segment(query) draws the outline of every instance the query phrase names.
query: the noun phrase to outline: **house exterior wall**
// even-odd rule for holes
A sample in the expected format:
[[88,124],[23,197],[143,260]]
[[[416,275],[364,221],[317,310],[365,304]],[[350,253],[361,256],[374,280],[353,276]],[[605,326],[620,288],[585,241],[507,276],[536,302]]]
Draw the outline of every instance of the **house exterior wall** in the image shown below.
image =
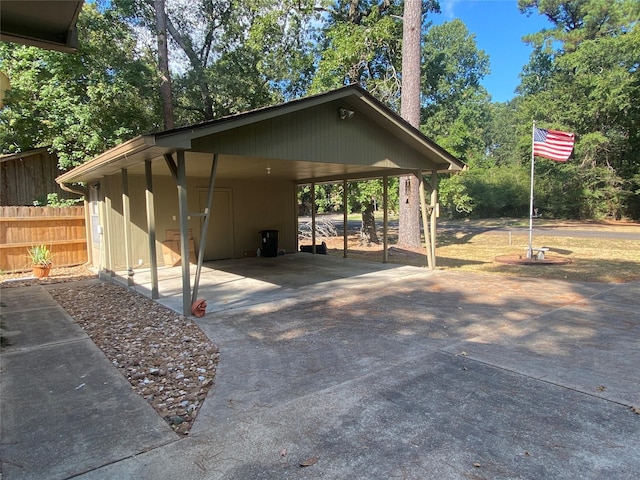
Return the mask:
[[[296,187],[294,183],[282,180],[274,180],[269,182],[254,180],[241,180],[227,181],[215,179],[216,190],[230,191],[231,205],[231,225],[220,225],[216,218],[210,219],[209,232],[216,228],[232,228],[233,258],[242,258],[245,251],[255,252],[261,244],[260,230],[279,230],[279,248],[289,252],[297,251]],[[122,175],[114,175],[102,179],[100,183],[101,221],[105,227],[104,266],[113,271],[126,269],[125,233],[122,194]],[[167,238],[167,230],[179,230],[179,216],[177,188],[173,177],[155,176],[153,180],[156,232],[157,265],[165,265],[162,244]],[[143,266],[149,266],[149,252],[147,228],[145,190],[146,181],[144,176],[128,175],[128,183],[131,225],[131,264],[135,269],[141,259]],[[204,206],[200,204],[208,189],[208,178],[187,178],[189,213],[201,212]],[[192,216],[188,222],[192,231],[196,255],[200,247],[202,217]],[[96,258],[93,263],[98,267],[100,258]]]

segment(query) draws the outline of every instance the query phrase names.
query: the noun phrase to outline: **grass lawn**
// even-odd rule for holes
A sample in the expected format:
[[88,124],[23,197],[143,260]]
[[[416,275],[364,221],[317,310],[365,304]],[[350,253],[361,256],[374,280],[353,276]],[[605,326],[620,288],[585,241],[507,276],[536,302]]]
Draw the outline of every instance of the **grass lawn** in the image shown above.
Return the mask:
[[[495,219],[455,222],[447,221],[438,222],[442,227],[438,235],[436,252],[437,258],[436,269],[567,280],[618,283],[640,280],[640,224],[625,222],[593,222],[536,220],[533,228],[561,229],[567,236],[546,235],[534,231],[533,245],[549,247],[547,257],[571,261],[565,264],[513,265],[496,262],[496,256],[525,256],[528,244],[528,219]],[[390,227],[389,238],[389,263],[426,266],[424,249],[405,250],[394,247],[398,232]],[[357,232],[349,232],[348,257],[379,261],[382,257],[382,245],[361,246]],[[332,255],[343,255],[343,237],[325,239]],[[571,234],[580,231],[604,232],[608,236],[589,238]],[[511,235],[506,231],[487,231],[474,233],[474,229],[479,227],[492,228],[513,228]],[[617,231],[637,235],[636,239],[624,239],[614,238]],[[382,239],[380,226],[378,238]]]

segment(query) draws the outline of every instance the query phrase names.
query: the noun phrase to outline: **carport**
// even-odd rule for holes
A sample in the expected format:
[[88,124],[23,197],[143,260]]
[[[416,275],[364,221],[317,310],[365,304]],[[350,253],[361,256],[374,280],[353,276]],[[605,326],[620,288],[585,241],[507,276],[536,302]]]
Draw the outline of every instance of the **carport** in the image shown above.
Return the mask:
[[[334,91],[211,121],[138,137],[123,143],[59,177],[56,181],[66,188],[78,188],[73,184],[84,183],[89,207],[88,247],[94,267],[112,274],[119,269],[133,272],[133,267],[148,266],[151,274],[152,298],[158,298],[158,265],[172,266],[172,257],[166,253],[172,241],[177,246],[175,253],[181,263],[183,312],[188,315],[197,296],[201,269],[204,261],[228,258],[241,258],[256,249],[258,232],[277,229],[280,247],[287,252],[297,251],[297,189],[299,185],[368,179],[381,177],[386,188],[388,177],[412,175],[420,182],[424,194],[423,175],[430,175],[432,179],[430,205],[421,194],[422,215],[431,248],[427,248],[429,263],[433,265],[437,198],[437,173],[461,170],[464,165],[360,87],[352,85]],[[383,238],[386,253],[387,196],[385,187]],[[191,283],[189,257],[196,266],[196,275]]]

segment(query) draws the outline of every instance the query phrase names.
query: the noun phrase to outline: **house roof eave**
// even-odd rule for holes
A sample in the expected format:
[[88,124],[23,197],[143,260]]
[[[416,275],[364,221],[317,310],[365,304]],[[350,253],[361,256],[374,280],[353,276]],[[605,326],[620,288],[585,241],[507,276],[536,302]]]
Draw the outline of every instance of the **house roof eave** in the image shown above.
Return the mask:
[[56,178],[56,182],[60,184],[67,184],[83,182],[91,182],[99,179],[116,171],[141,162],[147,159],[166,153],[166,148],[156,148],[154,135],[140,135],[113,148],[106,151],[88,162],[81,165],[63,174]]

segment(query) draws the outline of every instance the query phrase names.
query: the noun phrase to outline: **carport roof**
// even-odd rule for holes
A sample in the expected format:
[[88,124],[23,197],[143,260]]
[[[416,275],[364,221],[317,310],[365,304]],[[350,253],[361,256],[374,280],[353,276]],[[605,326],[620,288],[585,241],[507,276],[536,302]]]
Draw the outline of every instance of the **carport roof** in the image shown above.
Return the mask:
[[[423,134],[359,86],[351,85],[333,91],[292,101],[274,106],[266,107],[197,124],[151,134],[138,136],[107,151],[90,161],[62,175],[56,179],[61,185],[82,182],[94,182],[105,176],[116,174],[126,168],[132,173],[142,173],[144,162],[148,160],[162,160],[164,156],[181,150],[185,152],[187,162],[210,156],[206,153],[192,150],[192,142],[202,138],[226,132],[289,114],[338,101],[383,129],[396,139],[418,153],[426,161],[424,170],[453,171],[464,169],[463,163]],[[374,176],[401,174],[401,169],[392,169],[381,166],[350,165],[330,163],[322,164],[300,160],[287,160],[269,159],[270,165],[282,163],[284,168],[276,170],[287,172],[287,178],[294,181],[328,181],[334,178],[364,178]],[[244,157],[242,162],[235,162],[225,173],[230,176],[242,177],[246,173],[262,168],[266,159]],[[192,161],[193,168],[208,163]],[[196,172],[192,170],[191,174],[208,174],[208,171]]]

